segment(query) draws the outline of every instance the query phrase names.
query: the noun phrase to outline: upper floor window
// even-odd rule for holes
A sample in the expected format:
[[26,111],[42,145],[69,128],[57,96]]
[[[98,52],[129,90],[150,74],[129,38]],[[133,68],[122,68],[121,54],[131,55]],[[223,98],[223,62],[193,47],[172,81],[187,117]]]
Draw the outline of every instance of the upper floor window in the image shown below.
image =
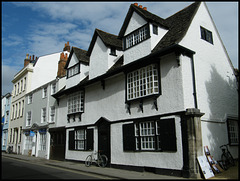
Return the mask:
[[52,122],[50,123],[55,122],[55,107],[53,106],[51,107],[50,108],[50,117],[49,122]]
[[147,96],[149,95],[158,94],[159,92],[158,72],[157,65],[153,64],[148,66],[147,66],[129,73],[127,75],[127,100],[130,100],[138,98]]
[[200,27],[201,34],[201,38],[204,40],[205,40],[210,43],[213,44],[213,41],[212,32],[202,27]]
[[80,112],[83,112],[84,99],[84,95],[83,91],[79,91],[81,92],[78,92],[69,96],[67,104],[68,110],[68,114]]
[[26,121],[26,126],[30,126],[31,124],[32,114],[31,116],[31,111],[29,111],[27,112]]
[[51,94],[57,93],[56,92],[56,83],[52,83],[54,84],[51,84]]
[[131,33],[131,34],[128,35],[123,39],[124,43],[124,49],[127,49],[137,44],[150,37],[149,28],[149,24],[147,24]]
[[68,67],[67,74],[67,78],[69,78],[75,75],[80,73],[80,64],[79,63],[75,65],[69,68]]
[[116,56],[116,48],[115,47],[111,47],[110,50],[110,55]]
[[158,26],[157,25],[153,25],[153,34],[159,35],[158,34]]
[[46,121],[46,108],[42,108],[41,113],[41,123],[45,123]]
[[42,94],[42,98],[46,98],[47,96],[47,87],[45,87],[44,89],[43,87]]
[[31,94],[29,95],[28,96],[28,104],[31,104],[32,102],[32,96],[34,95]]

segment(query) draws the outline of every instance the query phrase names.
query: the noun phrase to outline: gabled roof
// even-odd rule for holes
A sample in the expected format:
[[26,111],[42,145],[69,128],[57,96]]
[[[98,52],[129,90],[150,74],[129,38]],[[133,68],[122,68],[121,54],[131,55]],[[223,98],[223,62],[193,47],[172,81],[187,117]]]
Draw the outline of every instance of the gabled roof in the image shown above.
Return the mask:
[[70,62],[71,58],[73,54],[74,52],[76,56],[79,61],[80,62],[84,64],[90,65],[89,64],[89,56],[87,56],[87,51],[76,47],[72,47],[71,51],[69,55],[68,59],[64,68],[67,69],[68,66]]
[[168,28],[165,24],[164,19],[163,19],[158,16],[153,14],[148,11],[141,8],[133,4],[131,4],[127,14],[125,18],[124,22],[118,36],[121,38],[123,37],[126,30],[129,22],[131,18],[134,11],[138,13],[142,18],[149,22],[155,23],[163,27]]
[[169,30],[152,51],[153,52],[155,52],[163,48],[179,43],[185,35],[192,21],[192,20],[196,13],[201,3],[202,2],[195,2],[182,10],[167,18],[164,23],[169,27]]
[[89,57],[91,53],[97,38],[97,36],[99,36],[103,42],[107,47],[115,47],[117,49],[122,50],[122,43],[121,39],[118,38],[118,36],[108,33],[98,29],[95,29],[95,31],[91,42],[89,48],[87,52],[87,54]]

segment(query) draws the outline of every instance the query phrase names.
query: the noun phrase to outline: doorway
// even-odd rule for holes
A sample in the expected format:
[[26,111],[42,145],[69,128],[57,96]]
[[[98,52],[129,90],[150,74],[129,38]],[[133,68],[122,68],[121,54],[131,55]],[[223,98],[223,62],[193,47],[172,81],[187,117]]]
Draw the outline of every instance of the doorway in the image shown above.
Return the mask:
[[102,152],[100,153],[106,155],[108,159],[108,163],[107,165],[109,168],[111,161],[111,155],[110,138],[110,122],[109,122],[104,118],[99,118],[101,119],[97,122],[98,130],[98,150]]

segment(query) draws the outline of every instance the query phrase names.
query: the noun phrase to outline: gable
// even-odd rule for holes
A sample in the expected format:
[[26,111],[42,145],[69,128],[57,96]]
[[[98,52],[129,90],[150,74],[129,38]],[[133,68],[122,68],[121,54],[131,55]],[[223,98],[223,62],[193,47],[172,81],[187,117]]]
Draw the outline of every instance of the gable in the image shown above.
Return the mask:
[[124,35],[125,36],[130,33],[146,24],[147,24],[147,21],[138,14],[139,13],[133,12],[130,20],[127,27],[125,32]]

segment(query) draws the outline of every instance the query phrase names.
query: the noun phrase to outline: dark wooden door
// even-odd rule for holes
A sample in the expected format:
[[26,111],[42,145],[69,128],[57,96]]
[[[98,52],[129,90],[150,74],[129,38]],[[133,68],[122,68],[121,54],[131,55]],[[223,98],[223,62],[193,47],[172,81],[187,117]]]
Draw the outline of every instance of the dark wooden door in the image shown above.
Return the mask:
[[107,166],[111,165],[110,164],[111,157],[110,142],[110,124],[106,122],[103,122],[98,125],[98,149],[101,153],[102,154],[106,155],[108,159],[108,164]]

